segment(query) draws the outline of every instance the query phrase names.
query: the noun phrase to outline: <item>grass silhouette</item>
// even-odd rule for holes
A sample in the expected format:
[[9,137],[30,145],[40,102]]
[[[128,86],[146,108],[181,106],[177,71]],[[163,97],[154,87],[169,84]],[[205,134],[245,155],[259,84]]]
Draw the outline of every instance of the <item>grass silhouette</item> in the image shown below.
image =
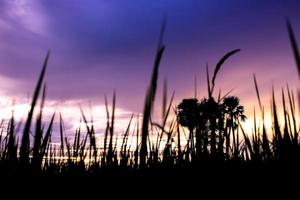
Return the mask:
[[[167,81],[164,82],[162,108],[162,124],[152,122],[151,115],[154,105],[160,64],[165,48],[163,44],[163,33],[165,28],[163,24],[150,82],[146,93],[141,127],[139,123],[139,115],[135,125],[133,125],[133,114],[121,139],[122,143],[118,144],[117,136],[114,131],[116,104],[116,93],[113,94],[111,113],[108,107],[108,102],[105,96],[105,103],[107,120],[103,143],[103,148],[98,147],[95,129],[92,118],[90,123],[81,107],[81,114],[86,130],[77,129],[73,138],[73,142],[65,135],[63,116],[59,114],[59,124],[60,146],[58,150],[51,142],[53,124],[56,114],[54,112],[47,127],[43,127],[43,110],[46,97],[46,87],[44,79],[50,54],[48,51],[35,88],[30,109],[25,123],[21,140],[17,137],[17,126],[13,112],[5,131],[3,119],[0,124],[1,131],[0,142],[0,175],[22,175],[31,174],[65,176],[88,176],[93,175],[97,176],[131,174],[129,175],[152,173],[162,174],[167,173],[183,174],[188,173],[202,173],[205,168],[217,174],[222,174],[222,169],[258,169],[265,166],[270,167],[286,165],[290,167],[299,167],[300,160],[299,128],[296,116],[296,104],[300,102],[300,97],[296,103],[294,93],[287,87],[281,91],[282,95],[284,126],[280,127],[279,123],[278,108],[276,102],[274,88],[272,92],[272,130],[266,130],[265,125],[265,118],[264,109],[260,97],[258,82],[254,74],[254,85],[262,118],[262,124],[258,124],[256,111],[254,109],[253,134],[246,133],[241,122],[246,118],[243,107],[239,102],[239,97],[225,95],[214,97],[215,80],[222,65],[228,58],[239,51],[239,49],[231,51],[221,58],[216,66],[211,79],[207,69],[207,77],[208,97],[199,100],[195,98],[191,99],[184,99],[177,107],[173,109],[174,92],[168,104],[167,95]],[[287,26],[292,48],[298,68],[300,68],[299,55],[297,43],[289,20]],[[40,110],[35,122],[35,132],[31,129],[35,107],[42,92]],[[132,152],[129,140],[129,135],[136,135],[135,145],[136,149]],[[187,127],[189,131],[186,144],[184,138],[185,132],[183,127]],[[169,120],[171,111],[175,113],[175,118]],[[132,126],[136,127],[134,132],[130,132]],[[155,134],[157,139],[150,140]],[[33,141],[29,135],[34,134]],[[165,136],[167,141],[162,142]]]

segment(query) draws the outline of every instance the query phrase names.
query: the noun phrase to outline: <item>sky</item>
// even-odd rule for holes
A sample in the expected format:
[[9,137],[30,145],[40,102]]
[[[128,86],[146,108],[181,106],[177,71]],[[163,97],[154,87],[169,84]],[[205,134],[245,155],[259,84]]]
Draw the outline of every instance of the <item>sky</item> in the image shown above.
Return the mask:
[[296,89],[299,84],[295,65],[287,34],[285,23],[286,16],[291,20],[296,34],[300,39],[300,2],[295,0],[133,0],[13,0],[0,0],[0,104],[3,116],[9,116],[13,100],[20,117],[28,110],[28,100],[32,93],[46,53],[50,48],[51,54],[46,76],[47,88],[47,98],[49,113],[56,109],[65,110],[63,113],[70,123],[80,120],[78,104],[94,107],[92,112],[99,120],[104,119],[104,94],[111,100],[114,89],[117,95],[118,116],[120,120],[120,128],[124,127],[131,113],[138,113],[142,111],[146,89],[149,82],[162,21],[165,15],[167,20],[164,42],[166,49],[160,66],[158,95],[156,100],[158,109],[161,102],[161,91],[163,79],[168,79],[169,96],[175,90],[175,105],[185,98],[194,97],[194,77],[197,77],[198,98],[206,97],[205,67],[207,63],[211,74],[219,59],[228,51],[239,48],[242,50],[226,62],[218,75],[216,82],[216,91],[221,90],[223,94],[232,89],[232,95],[239,96],[249,116],[257,103],[252,76],[256,74],[264,104],[268,106],[271,98],[271,88],[273,83],[278,95],[281,88],[289,84],[290,88]]

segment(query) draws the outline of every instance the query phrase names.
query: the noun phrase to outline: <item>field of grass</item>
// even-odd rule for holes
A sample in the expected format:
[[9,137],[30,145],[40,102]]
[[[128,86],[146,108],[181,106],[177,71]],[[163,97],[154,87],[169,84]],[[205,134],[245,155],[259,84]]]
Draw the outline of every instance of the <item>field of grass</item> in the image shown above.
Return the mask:
[[[254,74],[254,86],[259,104],[259,110],[254,114],[253,133],[244,132],[242,121],[246,118],[243,107],[239,102],[239,98],[235,96],[215,94],[214,89],[218,72],[224,62],[232,56],[238,56],[239,49],[231,51],[225,55],[217,64],[212,76],[207,72],[207,97],[200,100],[196,99],[183,99],[181,103],[174,107],[173,103],[174,93],[168,101],[166,83],[164,86],[161,124],[153,123],[151,117],[155,99],[159,72],[159,65],[164,53],[165,47],[163,43],[163,26],[154,63],[151,80],[146,92],[142,121],[133,125],[133,115],[131,118],[127,128],[121,139],[117,139],[114,129],[116,104],[116,93],[113,96],[111,111],[105,99],[107,121],[101,149],[99,145],[93,123],[88,121],[82,108],[82,119],[86,126],[85,130],[77,130],[72,138],[67,138],[64,131],[63,116],[54,112],[50,122],[43,121],[43,107],[46,100],[46,87],[44,81],[50,52],[46,57],[32,97],[31,106],[23,126],[21,137],[19,138],[17,133],[20,125],[12,115],[6,127],[4,119],[0,123],[0,176],[29,175],[68,176],[142,176],[146,174],[167,175],[188,175],[201,174],[204,170],[211,172],[216,176],[238,170],[254,171],[258,169],[265,170],[276,169],[284,166],[290,169],[300,168],[299,122],[297,118],[300,99],[299,95],[295,98],[294,92],[287,88],[281,91],[283,108],[283,126],[280,126],[277,106],[274,91],[272,98],[272,130],[266,130],[264,121],[265,115],[263,106],[260,99],[259,85]],[[300,56],[294,34],[291,25],[287,22],[288,31],[297,66],[300,74]],[[51,143],[54,118],[59,118],[60,142],[59,148]],[[257,116],[261,116],[262,123],[258,123]],[[135,126],[134,132],[129,131],[131,126]],[[128,140],[132,136],[136,141]],[[37,109],[40,110],[34,118]],[[172,111],[176,117],[172,118]],[[133,151],[131,146],[136,147]]]

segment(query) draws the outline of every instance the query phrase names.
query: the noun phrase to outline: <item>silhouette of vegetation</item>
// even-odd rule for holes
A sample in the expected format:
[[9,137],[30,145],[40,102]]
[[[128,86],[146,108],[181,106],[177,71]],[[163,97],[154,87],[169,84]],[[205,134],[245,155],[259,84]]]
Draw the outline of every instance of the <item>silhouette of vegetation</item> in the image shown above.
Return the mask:
[[[177,173],[184,171],[201,171],[199,167],[216,167],[233,166],[238,168],[264,166],[274,166],[278,164],[291,163],[297,167],[300,163],[299,128],[297,118],[296,103],[299,105],[300,99],[296,102],[293,91],[288,88],[282,90],[283,118],[283,126],[280,126],[274,88],[272,92],[272,130],[266,130],[264,108],[261,102],[257,80],[254,74],[254,85],[259,104],[262,121],[258,120],[254,109],[253,133],[245,133],[242,123],[246,118],[243,107],[238,97],[219,94],[217,98],[213,95],[217,76],[225,61],[241,50],[230,51],[217,63],[211,80],[207,66],[207,78],[208,96],[201,99],[194,98],[184,99],[175,107],[173,107],[174,91],[168,103],[167,92],[167,84],[165,80],[163,90],[162,121],[160,125],[151,119],[156,94],[160,63],[165,49],[162,41],[165,25],[163,24],[151,78],[146,94],[141,128],[139,116],[132,115],[119,145],[114,127],[116,106],[116,94],[113,95],[111,112],[106,97],[105,102],[107,121],[102,141],[97,141],[93,119],[89,120],[81,107],[80,109],[85,129],[78,128],[75,132],[72,143],[65,132],[63,116],[59,114],[59,127],[60,145],[58,149],[52,142],[53,126],[56,114],[54,112],[46,127],[43,117],[43,110],[46,99],[46,87],[44,79],[50,53],[47,53],[33,96],[31,105],[20,140],[17,133],[20,125],[15,123],[14,110],[6,127],[3,119],[0,124],[0,175],[36,174],[59,175],[101,175],[134,173],[154,171],[159,173],[168,170],[173,170]],[[291,24],[287,21],[288,31],[296,61],[299,66],[298,50]],[[35,131],[32,130],[32,123],[39,98],[42,89],[40,109],[35,122]],[[103,149],[98,146],[99,142],[103,143]],[[185,134],[187,128],[189,136]],[[136,140],[129,140],[130,136]]]

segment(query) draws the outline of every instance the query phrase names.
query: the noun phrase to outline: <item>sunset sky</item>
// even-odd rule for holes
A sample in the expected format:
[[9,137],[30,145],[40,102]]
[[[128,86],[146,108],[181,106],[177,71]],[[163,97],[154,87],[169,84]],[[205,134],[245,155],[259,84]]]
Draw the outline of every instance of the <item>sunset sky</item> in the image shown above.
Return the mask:
[[[117,105],[120,118],[126,121],[131,112],[137,113],[142,111],[145,93],[150,79],[161,23],[165,12],[167,17],[167,23],[164,41],[166,48],[161,64],[159,76],[159,95],[164,77],[168,80],[170,94],[175,89],[177,104],[182,98],[194,97],[193,87],[195,74],[198,80],[198,98],[206,96],[205,67],[208,63],[211,74],[219,59],[228,51],[239,48],[242,50],[226,62],[220,72],[216,82],[216,92],[220,87],[224,93],[234,88],[232,95],[238,95],[249,116],[257,102],[252,77],[255,72],[259,84],[263,101],[268,105],[270,101],[272,82],[279,95],[281,87],[286,87],[286,84],[295,89],[299,84],[295,65],[285,25],[285,18],[289,16],[296,34],[300,39],[300,0],[159,0],[155,1],[143,0],[41,0],[0,0],[0,108],[5,110],[1,116],[10,115],[10,106],[15,99],[16,110],[27,110],[28,97],[32,94],[46,51],[51,48],[51,55],[46,77],[48,88],[47,100],[49,112],[57,108],[65,109],[64,114],[72,120],[79,120],[78,103],[96,108],[93,112],[96,116],[105,118],[103,99],[105,94],[111,98],[114,89],[117,94]],[[156,98],[158,106],[161,102],[161,94]]]

